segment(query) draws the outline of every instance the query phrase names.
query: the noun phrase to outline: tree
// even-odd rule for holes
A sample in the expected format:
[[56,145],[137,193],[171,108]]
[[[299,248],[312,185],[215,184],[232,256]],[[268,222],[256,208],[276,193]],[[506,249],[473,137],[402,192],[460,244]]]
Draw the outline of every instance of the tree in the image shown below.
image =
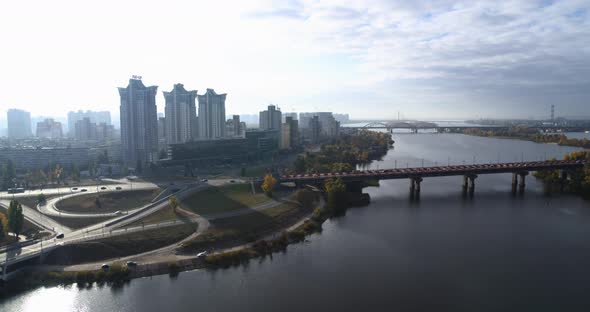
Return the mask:
[[8,211],[8,222],[9,230],[14,233],[17,238],[21,232],[24,221],[24,217],[22,209],[22,205],[16,200],[11,200]]
[[306,170],[306,164],[305,159],[303,156],[299,155],[296,159],[294,164],[295,170],[298,173],[304,173]]
[[277,182],[277,180],[271,175],[273,174],[268,174],[264,176],[264,181],[261,187],[262,189],[268,197],[272,197],[272,194]]
[[174,196],[171,196],[169,199],[169,204],[172,208],[175,213],[176,213],[176,210],[179,205],[178,199]]
[[339,178],[334,180],[330,179],[326,180],[325,185],[326,190],[328,199],[327,204],[328,208],[332,210],[337,210],[342,209],[346,207],[346,203],[345,199],[346,193],[346,186],[343,181]]
[[41,193],[37,195],[37,204],[41,204],[45,203],[46,199],[46,196],[42,193]]
[[312,206],[314,201],[315,201],[315,196],[313,192],[307,189],[300,189],[296,191],[295,196],[295,200],[301,204],[304,208],[308,208]]
[[8,229],[8,222],[6,216],[2,213],[0,213],[0,242],[4,240],[6,238],[6,234]]

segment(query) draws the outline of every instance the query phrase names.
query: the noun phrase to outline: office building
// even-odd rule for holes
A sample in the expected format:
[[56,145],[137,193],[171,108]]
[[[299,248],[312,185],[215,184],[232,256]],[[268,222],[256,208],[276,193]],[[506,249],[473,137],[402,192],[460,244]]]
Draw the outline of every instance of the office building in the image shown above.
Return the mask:
[[37,138],[52,139],[59,139],[63,137],[62,124],[58,122],[51,118],[48,118],[43,121],[37,123],[36,134]]
[[218,94],[212,89],[208,89],[204,95],[198,95],[198,134],[201,139],[206,139],[221,138],[225,137],[225,121],[226,123],[225,114],[225,106],[226,94]]
[[197,91],[187,91],[182,84],[179,83],[174,85],[173,90],[169,92],[163,92],[165,100],[165,126],[166,140],[167,144],[175,144],[187,142],[198,137],[197,119],[196,112],[195,100],[197,96]]
[[270,130],[281,131],[281,121],[282,115],[280,110],[274,105],[269,105],[267,110],[259,112],[259,128],[263,130]]
[[311,123],[312,118],[317,116],[320,126],[320,136],[333,137],[338,136],[339,134],[340,123],[336,120],[331,112],[309,112],[305,113],[299,113],[299,126],[302,128],[308,128]]
[[285,121],[282,125],[281,134],[280,149],[291,149],[295,148],[299,146],[299,136],[298,121],[293,119],[292,117],[287,117]]
[[17,109],[9,109],[7,112],[7,137],[13,139],[21,139],[33,136],[32,135],[31,128],[31,118],[30,113],[23,110]]
[[246,129],[246,125],[245,123],[240,121],[240,116],[238,115],[234,115],[233,114],[232,119],[228,119],[226,122],[226,137],[244,137],[244,134]]
[[104,122],[107,126],[112,124],[111,120],[111,116],[109,111],[89,111],[91,110],[85,111],[80,110],[76,112],[72,111],[68,113],[68,137],[75,137],[75,126],[77,122],[85,118],[89,119],[91,123],[99,124]]
[[317,115],[312,117],[309,121],[308,127],[309,131],[309,137],[310,143],[315,144],[319,143],[320,139],[321,130],[322,126],[318,116]]
[[298,120],[298,113],[294,112],[283,112],[282,115],[282,121],[285,122],[287,117],[291,117],[294,120]]
[[6,148],[0,149],[0,153],[3,157],[12,161],[17,171],[21,171],[36,169],[43,169],[49,164],[60,165],[67,168],[72,165],[76,165],[79,167],[86,167],[89,162],[89,157],[88,148]]
[[120,112],[121,130],[122,154],[124,162],[134,166],[139,162],[146,163],[157,159],[158,137],[156,98],[157,86],[146,87],[142,82],[140,77],[134,76],[129,82],[127,88],[118,88],[120,96]]

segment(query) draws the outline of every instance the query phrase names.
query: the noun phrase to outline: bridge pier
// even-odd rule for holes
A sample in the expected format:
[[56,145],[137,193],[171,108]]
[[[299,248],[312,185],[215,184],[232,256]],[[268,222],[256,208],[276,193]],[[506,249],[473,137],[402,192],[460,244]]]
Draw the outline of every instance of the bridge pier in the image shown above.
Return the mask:
[[419,177],[412,177],[414,178],[410,178],[410,198],[413,199],[419,199],[421,190],[421,183],[423,180],[423,178]]
[[518,174],[520,177],[520,182],[518,186],[519,195],[520,194],[524,194],[526,184],[525,181],[526,176],[530,173],[527,171],[522,171],[524,172],[519,172]]
[[464,175],[463,178],[462,188],[463,196],[469,195],[472,196],[474,195],[475,187],[475,180],[478,176],[475,174],[471,174],[467,175]]
[[518,174],[517,173],[513,173],[512,179],[512,183],[511,187],[512,193],[514,196],[517,192],[518,176]]
[[567,182],[568,176],[568,172],[566,170],[562,170],[560,174],[560,191],[563,192],[565,188],[565,186]]
[[471,197],[473,197],[475,189],[475,180],[478,176],[474,174],[468,176],[469,180],[469,183],[468,192]]

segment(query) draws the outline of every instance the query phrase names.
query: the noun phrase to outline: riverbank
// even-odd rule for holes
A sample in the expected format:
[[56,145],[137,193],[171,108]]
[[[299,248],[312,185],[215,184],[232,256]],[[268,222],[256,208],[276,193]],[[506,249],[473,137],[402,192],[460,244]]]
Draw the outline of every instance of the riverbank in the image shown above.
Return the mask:
[[553,143],[562,146],[579,147],[588,149],[590,146],[590,140],[586,139],[581,139],[569,138],[564,134],[547,134],[541,133],[536,129],[532,129],[525,127],[514,127],[509,129],[492,129],[470,128],[465,129],[460,133],[468,135],[486,137],[490,137],[502,139],[515,139],[529,141],[537,143]]

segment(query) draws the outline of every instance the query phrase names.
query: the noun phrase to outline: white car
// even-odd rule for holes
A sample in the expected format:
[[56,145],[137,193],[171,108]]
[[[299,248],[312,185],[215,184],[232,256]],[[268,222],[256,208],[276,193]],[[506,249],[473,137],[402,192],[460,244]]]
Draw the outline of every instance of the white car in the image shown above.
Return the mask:
[[204,252],[201,252],[197,254],[197,258],[202,259],[200,258],[205,258],[209,253],[206,251],[202,251]]
[[126,214],[122,211],[117,211],[113,214],[118,215],[123,215]]

